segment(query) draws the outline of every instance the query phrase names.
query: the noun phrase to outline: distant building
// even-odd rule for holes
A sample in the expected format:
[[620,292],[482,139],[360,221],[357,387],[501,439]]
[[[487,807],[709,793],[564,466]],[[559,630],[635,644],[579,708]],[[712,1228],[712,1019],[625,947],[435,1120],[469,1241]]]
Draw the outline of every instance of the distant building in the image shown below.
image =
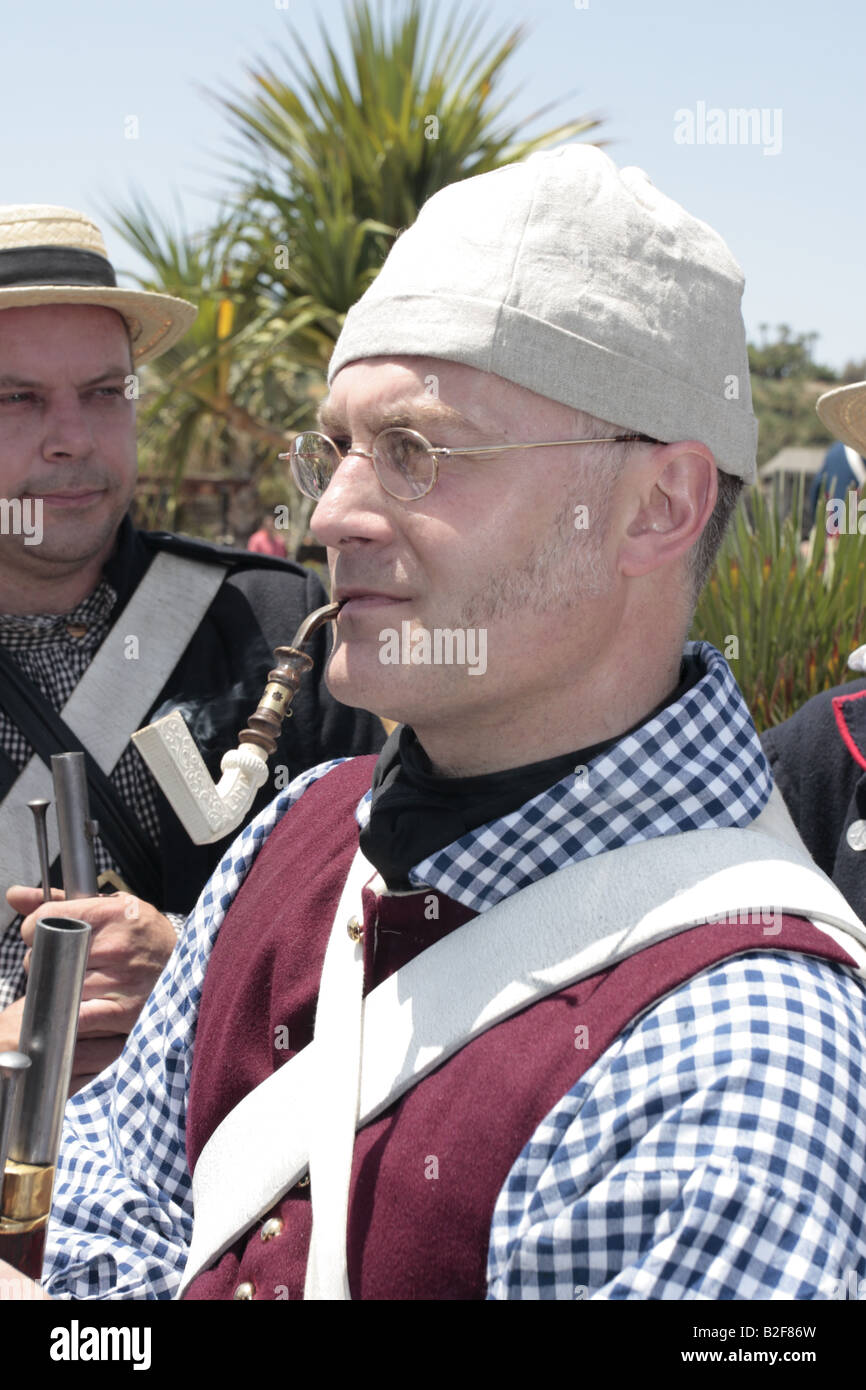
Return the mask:
[[[805,507],[808,511],[809,496],[812,483],[821,469],[829,445],[787,446],[782,449],[760,469],[758,481],[767,493],[776,485],[775,479],[779,479],[781,507],[782,515],[787,515],[792,509],[797,487],[802,485]],[[804,529],[808,531],[807,518],[804,516]]]

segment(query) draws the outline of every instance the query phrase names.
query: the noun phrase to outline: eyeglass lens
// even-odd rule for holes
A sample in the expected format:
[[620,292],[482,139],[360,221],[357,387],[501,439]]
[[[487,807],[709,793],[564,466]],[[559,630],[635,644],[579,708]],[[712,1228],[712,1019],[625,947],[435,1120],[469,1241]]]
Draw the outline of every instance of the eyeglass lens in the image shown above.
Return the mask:
[[[383,430],[374,441],[373,458],[375,470],[381,484],[391,495],[402,500],[410,500],[423,495],[429,490],[434,474],[434,460],[424,440],[412,431],[397,427]],[[322,496],[343,457],[335,445],[324,436],[314,432],[299,434],[294,441],[291,458],[295,480],[306,495],[317,498]]]

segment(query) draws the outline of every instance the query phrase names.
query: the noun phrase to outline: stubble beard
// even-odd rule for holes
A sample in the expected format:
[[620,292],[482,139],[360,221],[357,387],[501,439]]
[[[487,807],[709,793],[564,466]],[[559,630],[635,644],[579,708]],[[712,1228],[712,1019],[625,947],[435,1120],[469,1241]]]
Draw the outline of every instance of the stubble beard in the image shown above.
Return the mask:
[[[52,519],[48,505],[42,507],[43,534],[40,543],[25,545],[23,536],[11,535],[0,538],[0,559],[6,559],[3,568],[13,572],[17,569],[34,577],[40,574],[61,574],[68,570],[74,571],[101,556],[106,556],[111,552],[118,529],[131,504],[135,483],[134,477],[128,488],[110,487],[98,505],[99,517],[78,516],[73,512],[66,515],[60,510]],[[91,480],[97,486],[103,485],[106,479],[101,475]]]
[[524,559],[513,568],[508,568],[508,555],[504,555],[503,571],[489,579],[483,588],[464,604],[457,625],[467,628],[478,628],[516,613],[544,616],[557,609],[570,610],[589,600],[601,598],[613,588],[614,576],[604,554],[604,545],[608,530],[610,503],[615,477],[611,474],[598,480],[596,494],[590,505],[590,524],[584,529],[575,529],[575,501],[569,501],[557,514],[546,538],[535,545]]

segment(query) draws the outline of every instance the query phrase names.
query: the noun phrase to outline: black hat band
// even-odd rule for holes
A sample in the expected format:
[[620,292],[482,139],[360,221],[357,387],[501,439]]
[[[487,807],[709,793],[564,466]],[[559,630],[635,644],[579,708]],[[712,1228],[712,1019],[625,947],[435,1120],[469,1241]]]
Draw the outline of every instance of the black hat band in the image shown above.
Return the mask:
[[39,285],[53,285],[116,287],[116,277],[112,267],[105,257],[93,252],[75,248],[46,246],[0,249],[0,287]]

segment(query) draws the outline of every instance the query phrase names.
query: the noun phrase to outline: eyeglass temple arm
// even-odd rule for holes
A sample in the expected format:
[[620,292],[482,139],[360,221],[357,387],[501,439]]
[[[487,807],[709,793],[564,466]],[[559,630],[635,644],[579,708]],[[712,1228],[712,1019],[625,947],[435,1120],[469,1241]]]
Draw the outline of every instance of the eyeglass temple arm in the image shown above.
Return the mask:
[[562,447],[585,443],[608,442],[643,442],[658,444],[663,442],[648,436],[635,434],[592,438],[534,443],[516,443],[509,445],[490,445],[492,446],[453,449],[444,447],[430,446],[433,453],[450,456],[497,452],[515,449],[529,449],[539,447]]
[[[586,438],[574,440],[550,441],[535,443],[514,443],[510,445],[496,445],[454,449],[442,446],[429,445],[431,452],[437,455],[450,456],[457,456],[498,452],[516,449],[529,449],[539,447],[562,447],[586,443],[607,442],[642,442],[657,444],[663,443],[652,437],[641,434]],[[372,454],[368,451],[352,446],[342,457],[347,457],[351,454],[372,459]],[[291,460],[294,455],[290,452],[277,454],[278,460]]]

